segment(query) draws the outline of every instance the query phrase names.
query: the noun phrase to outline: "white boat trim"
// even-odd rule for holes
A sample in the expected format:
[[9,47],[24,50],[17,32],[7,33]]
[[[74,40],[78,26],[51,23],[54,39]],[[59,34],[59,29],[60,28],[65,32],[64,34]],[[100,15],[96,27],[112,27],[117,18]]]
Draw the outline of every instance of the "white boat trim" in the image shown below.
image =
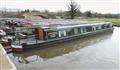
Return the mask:
[[22,45],[11,45],[12,48],[23,48]]

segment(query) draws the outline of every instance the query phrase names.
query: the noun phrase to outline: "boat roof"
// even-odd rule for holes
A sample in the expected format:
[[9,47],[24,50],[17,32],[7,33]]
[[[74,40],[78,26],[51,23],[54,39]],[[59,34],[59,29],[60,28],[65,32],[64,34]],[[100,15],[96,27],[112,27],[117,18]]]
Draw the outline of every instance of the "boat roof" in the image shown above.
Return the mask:
[[[88,21],[82,21],[75,19],[74,20],[68,19],[44,19],[40,20],[35,20],[30,22],[35,22],[32,26],[28,27],[22,27],[22,29],[27,28],[41,28],[47,31],[47,30],[51,30],[54,29],[52,30],[57,29],[72,28],[75,27],[88,26],[98,25],[109,24],[113,24],[110,22],[106,22],[96,21],[92,22]],[[20,28],[21,28],[21,27],[20,26]]]
[[44,23],[43,26],[40,27],[47,30],[52,29],[58,29],[71,28],[77,27],[88,26],[93,26],[107,24],[113,24],[110,22],[104,22],[96,21],[92,22],[88,21],[90,22],[86,21],[74,20],[66,19],[68,20],[58,19],[60,20],[56,19],[53,19],[55,20],[51,19],[51,20],[44,20],[40,22]]

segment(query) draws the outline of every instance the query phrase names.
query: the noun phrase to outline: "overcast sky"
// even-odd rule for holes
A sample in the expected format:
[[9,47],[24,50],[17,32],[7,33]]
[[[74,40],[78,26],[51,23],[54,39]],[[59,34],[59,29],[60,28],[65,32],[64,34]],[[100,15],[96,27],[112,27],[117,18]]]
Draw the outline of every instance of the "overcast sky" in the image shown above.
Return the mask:
[[[0,0],[0,8],[5,8],[20,9],[24,9],[22,10],[27,9],[33,9],[42,10],[46,9],[52,11],[59,11],[61,10],[66,11],[67,9],[67,5],[70,0]],[[83,12],[89,10],[91,10],[95,12],[104,13],[120,13],[120,0],[74,0],[81,6],[80,10]]]

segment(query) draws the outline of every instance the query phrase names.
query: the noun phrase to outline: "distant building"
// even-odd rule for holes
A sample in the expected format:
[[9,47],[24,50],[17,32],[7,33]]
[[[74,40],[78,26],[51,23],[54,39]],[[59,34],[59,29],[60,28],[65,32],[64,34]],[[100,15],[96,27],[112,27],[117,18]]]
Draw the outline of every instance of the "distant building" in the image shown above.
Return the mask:
[[36,13],[23,13],[23,17],[26,19],[36,20],[43,19],[47,19],[49,17],[45,14],[38,13],[34,12]]

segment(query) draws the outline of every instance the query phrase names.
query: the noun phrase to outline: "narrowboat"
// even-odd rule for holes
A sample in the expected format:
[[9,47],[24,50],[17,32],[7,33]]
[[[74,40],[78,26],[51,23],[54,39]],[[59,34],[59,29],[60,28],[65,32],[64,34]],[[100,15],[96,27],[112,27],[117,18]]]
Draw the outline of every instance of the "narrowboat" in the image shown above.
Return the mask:
[[[12,44],[12,48],[13,52],[21,52],[25,51],[29,49],[38,48],[44,48],[44,46],[48,46],[56,43],[67,41],[74,39],[75,39],[79,38],[84,37],[95,34],[107,32],[113,32],[113,24],[110,22],[84,22],[72,20],[68,21],[69,20],[64,20],[65,23],[62,22],[64,21],[59,21],[58,25],[57,23],[56,25],[57,21],[49,22],[48,21],[46,22],[51,24],[36,26],[28,27],[26,29],[28,33],[22,33],[19,35],[17,35],[19,33],[16,33],[17,36],[16,41],[15,39],[13,43]],[[24,31],[25,29],[24,27],[24,29],[22,28]],[[23,34],[23,36],[19,36],[21,35]],[[45,24],[45,22],[43,23]]]
[[11,42],[10,42],[12,38],[13,37],[6,36],[6,32],[4,32],[1,28],[0,30],[0,42],[1,44],[4,48],[7,53],[11,52],[12,50],[11,46]]

